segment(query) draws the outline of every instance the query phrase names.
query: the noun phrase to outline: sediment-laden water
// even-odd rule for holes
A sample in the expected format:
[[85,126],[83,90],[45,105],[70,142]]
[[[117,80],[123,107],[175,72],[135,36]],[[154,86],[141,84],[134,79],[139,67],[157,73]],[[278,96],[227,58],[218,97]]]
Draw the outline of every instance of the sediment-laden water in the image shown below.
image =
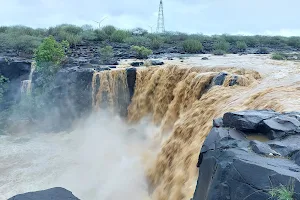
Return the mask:
[[[198,174],[196,166],[199,153],[202,144],[212,125],[212,120],[228,111],[251,109],[273,109],[277,111],[285,111],[300,110],[300,69],[298,63],[288,62],[274,62],[265,57],[255,57],[251,55],[242,57],[232,56],[211,58],[200,66],[198,58],[190,58],[183,64],[173,62],[167,67],[159,67],[141,68],[137,70],[135,92],[130,104],[125,111],[128,117],[122,120],[111,113],[123,113],[124,107],[130,101],[124,70],[116,70],[101,72],[95,72],[93,79],[93,105],[95,113],[88,119],[84,119],[72,133],[28,135],[14,134],[0,137],[0,193],[4,199],[19,193],[59,186],[67,188],[80,198],[85,199],[117,199],[190,200],[195,189]],[[215,78],[221,71],[228,74],[219,86],[215,84]]]

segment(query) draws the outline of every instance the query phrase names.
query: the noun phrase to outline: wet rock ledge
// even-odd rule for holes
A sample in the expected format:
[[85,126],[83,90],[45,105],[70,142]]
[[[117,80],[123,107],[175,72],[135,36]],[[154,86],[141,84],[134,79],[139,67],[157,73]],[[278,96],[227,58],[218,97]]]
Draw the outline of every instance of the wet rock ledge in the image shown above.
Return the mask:
[[51,189],[34,192],[24,193],[26,194],[20,194],[10,198],[7,200],[79,200],[78,198],[74,196],[71,192],[63,188],[57,187],[55,188],[51,188]]
[[227,113],[221,118],[214,120],[213,127],[205,141],[201,150],[198,163],[199,171],[199,175],[193,200],[254,200],[279,199],[276,195],[272,197],[271,193],[279,189],[285,188],[290,189],[294,199],[300,199],[300,112],[279,113],[271,110],[246,110],[248,111],[234,112]]

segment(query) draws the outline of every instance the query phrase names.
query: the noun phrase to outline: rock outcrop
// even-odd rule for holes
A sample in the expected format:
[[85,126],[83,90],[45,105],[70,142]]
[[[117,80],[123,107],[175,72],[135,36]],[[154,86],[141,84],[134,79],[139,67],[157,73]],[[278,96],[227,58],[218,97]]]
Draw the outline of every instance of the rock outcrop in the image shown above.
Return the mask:
[[233,112],[224,114],[223,119],[221,118],[214,120],[213,127],[202,147],[199,157],[198,165],[199,169],[199,175],[193,200],[255,200],[278,199],[269,195],[273,191],[284,187],[293,188],[291,191],[294,199],[300,199],[300,144],[300,134],[299,130],[300,126],[300,113],[296,112],[286,113],[280,113],[270,110],[247,110],[249,111]]
[[0,57],[0,75],[1,75],[8,79],[7,91],[4,93],[3,98],[2,104],[0,104],[0,111],[8,108],[12,105],[20,101],[21,95],[20,90],[21,86],[21,82],[28,79],[31,69],[31,61],[18,58],[8,58]]
[[79,200],[79,198],[75,197],[71,192],[63,188],[57,187],[55,188],[53,188],[41,191],[31,192],[23,194],[20,194],[10,198],[7,200]]
[[[65,130],[68,128],[70,128],[75,119],[78,119],[87,115],[91,113],[92,107],[92,80],[93,74],[95,70],[90,68],[71,67],[73,68],[66,68],[59,71],[56,75],[54,80],[49,87],[49,91],[43,98],[44,103],[43,109],[45,109],[44,124],[41,124],[43,131],[58,131]],[[33,92],[40,86],[39,79],[40,78],[39,74],[34,74],[33,79]]]

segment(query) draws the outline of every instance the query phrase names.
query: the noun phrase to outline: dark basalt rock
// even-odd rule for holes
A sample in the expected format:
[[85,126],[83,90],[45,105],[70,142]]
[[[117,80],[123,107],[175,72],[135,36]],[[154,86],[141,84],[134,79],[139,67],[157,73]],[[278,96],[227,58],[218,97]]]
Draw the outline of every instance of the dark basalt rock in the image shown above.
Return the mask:
[[1,105],[0,103],[0,111],[8,108],[12,105],[20,101],[21,95],[20,90],[21,86],[21,82],[24,80],[28,80],[31,69],[31,62],[30,60],[26,60],[19,58],[8,58],[0,57],[0,75],[1,75],[9,79],[7,85],[7,90],[3,95],[3,100]]
[[228,74],[224,72],[220,72],[217,76],[214,77],[213,81],[214,85],[223,85],[224,82],[226,77]]
[[53,188],[41,191],[31,192],[23,194],[20,194],[10,198],[7,200],[79,200],[79,198],[75,197],[71,192],[63,188],[57,187],[55,188]]
[[[45,104],[44,108],[47,113],[47,116],[40,116],[44,118],[45,123],[39,123],[42,127],[43,131],[47,132],[52,131],[56,132],[65,130],[71,127],[74,120],[84,117],[91,113],[92,107],[92,80],[93,74],[95,70],[90,68],[82,68],[76,67],[62,69],[57,73],[54,80],[49,87],[49,91],[47,93],[43,98],[44,104]],[[34,74],[33,79],[33,91],[37,90],[40,86],[40,82],[41,76],[38,74]]]
[[259,123],[266,119],[268,119],[277,115],[279,114],[275,112],[270,110],[263,110],[259,111],[255,110],[246,110],[248,111],[235,112],[225,113],[223,118],[223,122],[225,127],[236,128],[237,130],[249,132],[255,132]]
[[230,80],[229,85],[230,86],[237,85],[238,83],[238,76],[232,76],[234,77]]
[[[199,167],[199,175],[193,200],[239,200],[243,199],[252,200],[258,200],[275,199],[270,196],[269,191],[278,187],[285,186],[294,188],[293,199],[300,199],[300,134],[289,131],[294,129],[299,124],[294,120],[298,120],[298,113],[279,113],[269,110],[251,110],[231,113],[225,113],[223,117],[223,126],[220,119],[214,120],[214,125],[206,139],[201,149],[197,166]],[[265,142],[260,142],[256,140],[248,140],[247,135],[251,130],[251,134],[263,134],[268,136],[268,132],[262,133],[259,128],[262,121],[272,119],[277,123],[285,122],[280,126],[268,123],[268,130],[279,130],[285,131],[285,139],[279,138]]]
[[130,65],[134,67],[137,67],[145,65],[144,64],[144,62],[132,62]]
[[136,68],[128,68],[126,69],[127,79],[127,83],[129,91],[130,97],[130,102],[134,94],[135,85],[136,81]]
[[268,144],[262,142],[256,141],[251,141],[250,144],[252,149],[255,153],[267,156],[280,156],[280,154],[272,149],[271,148]]
[[300,133],[299,129],[300,125],[300,121],[294,117],[290,116],[282,115],[274,117],[261,121],[260,124],[259,123],[258,128],[261,132],[266,133],[268,134],[269,138],[273,139],[287,136],[287,135]]
[[151,60],[151,64],[155,66],[158,65],[164,65],[164,62],[160,60]]

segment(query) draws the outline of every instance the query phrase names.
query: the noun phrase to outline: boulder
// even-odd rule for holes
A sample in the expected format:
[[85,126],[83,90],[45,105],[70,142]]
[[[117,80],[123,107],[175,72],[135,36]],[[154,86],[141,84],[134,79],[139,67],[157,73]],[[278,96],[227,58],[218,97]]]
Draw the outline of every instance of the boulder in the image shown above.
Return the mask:
[[209,60],[209,58],[207,57],[202,57],[201,60]]
[[229,86],[237,85],[238,83],[238,76],[236,76],[234,75],[230,81],[229,84]]
[[237,129],[237,130],[244,131],[248,132],[257,131],[257,127],[259,123],[266,119],[268,119],[274,116],[278,115],[279,114],[271,110],[259,110],[261,111],[253,110],[245,110],[247,111],[233,112],[225,113],[223,119],[224,126],[233,128],[233,127]]
[[[261,121],[274,117],[283,117],[285,120],[287,115],[268,110],[253,110],[230,113],[225,113],[223,117],[223,126],[220,119],[215,120],[214,125],[207,137],[201,149],[197,166],[199,167],[199,175],[193,200],[239,200],[243,199],[252,200],[256,200],[277,199],[271,197],[270,191],[281,187],[294,188],[293,195],[293,199],[300,199],[300,149],[299,145],[300,139],[300,135],[293,135],[286,132],[286,139],[278,138],[265,142],[261,142],[254,140],[249,141],[246,137],[250,130],[254,134],[260,134],[256,128]],[[290,131],[290,124],[288,123],[288,128],[283,130]],[[289,122],[294,121],[289,118]]]
[[9,200],[79,200],[79,198],[75,197],[71,192],[63,188],[57,187],[55,188],[53,188],[45,190],[33,192],[26,193],[17,195],[8,199]]
[[151,64],[155,66],[158,65],[164,65],[164,62],[160,60],[151,60]]
[[218,75],[213,78],[213,84],[216,85],[223,85],[224,82],[226,77],[228,74],[224,72],[220,72]]
[[287,135],[300,133],[299,126],[300,128],[300,121],[296,118],[292,116],[280,115],[281,116],[277,116],[267,119],[266,119],[260,122],[258,128],[262,133],[267,133],[269,138],[273,139],[287,136]]
[[144,64],[144,62],[133,62],[129,64],[132,66],[135,67],[143,66]]

